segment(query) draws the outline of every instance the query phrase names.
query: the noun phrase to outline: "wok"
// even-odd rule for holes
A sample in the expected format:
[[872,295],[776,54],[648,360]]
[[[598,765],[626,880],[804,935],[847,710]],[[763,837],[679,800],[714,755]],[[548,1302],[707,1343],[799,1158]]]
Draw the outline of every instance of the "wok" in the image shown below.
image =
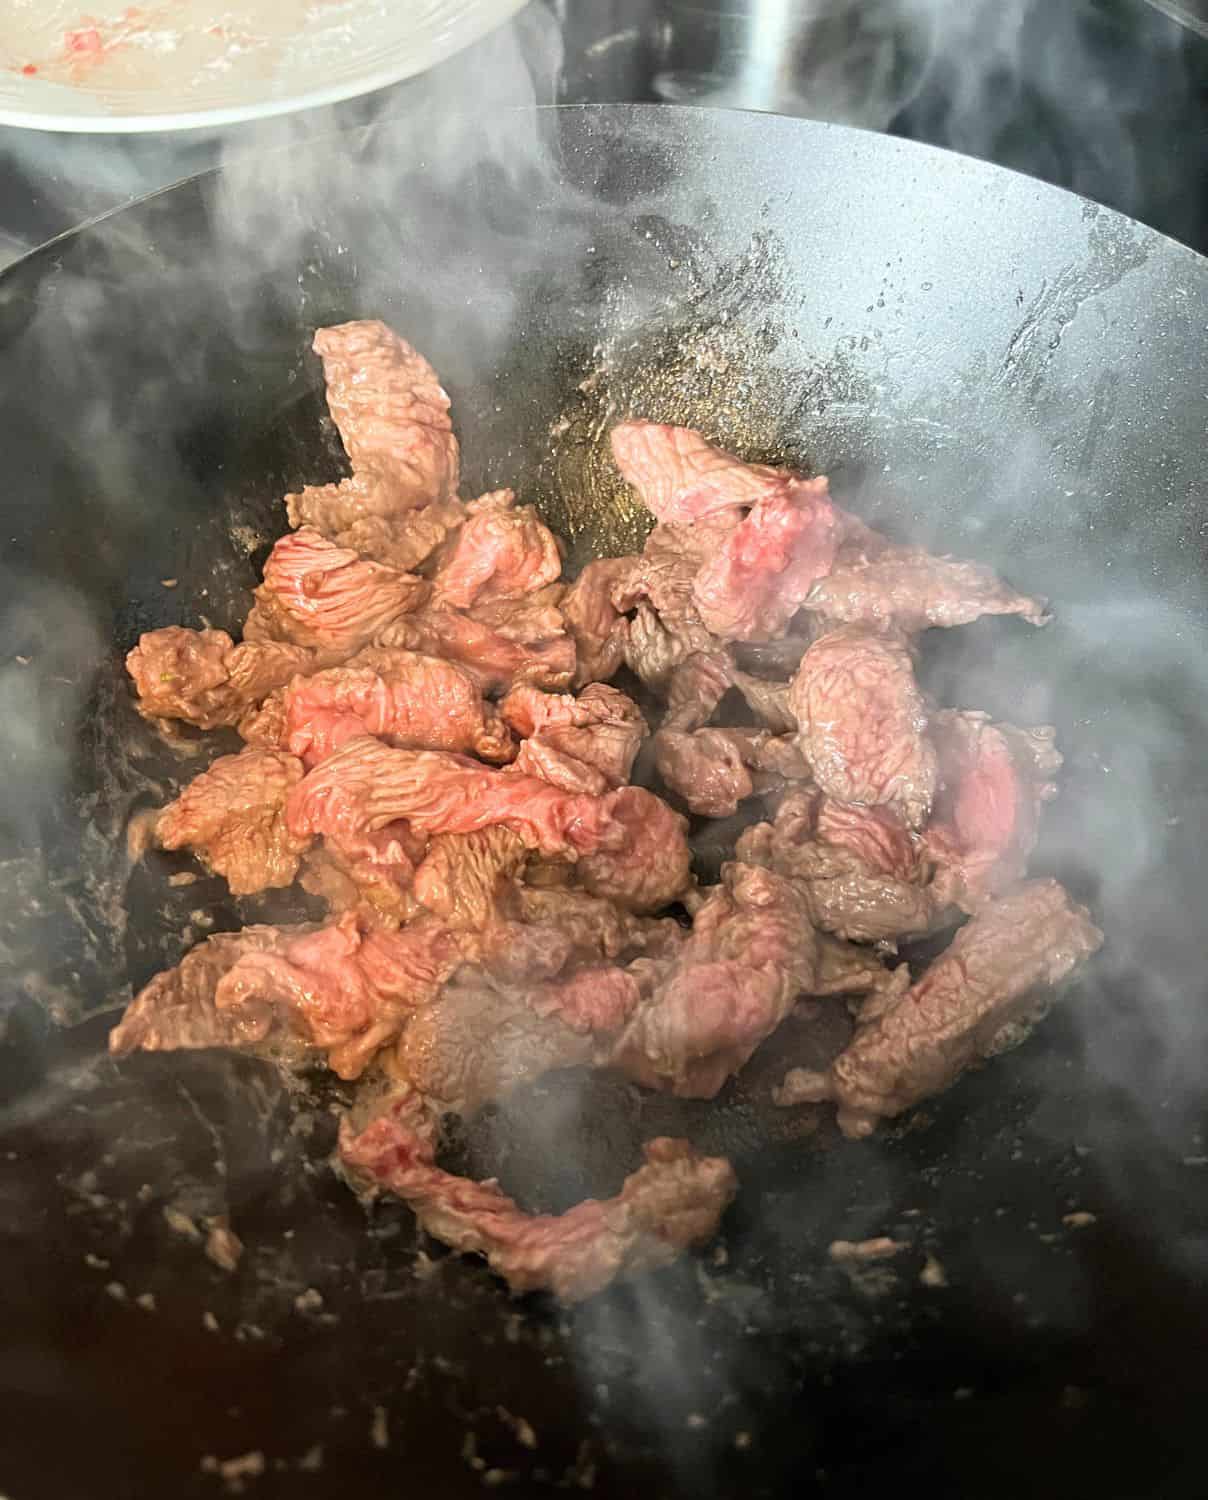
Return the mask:
[[[705,111],[596,106],[491,121],[509,148],[471,166],[437,143],[420,160],[400,124],[189,181],[46,246],[0,277],[5,865],[0,1407],[0,1487],[14,1498],[164,1494],[477,1494],[485,1487],[656,1495],[865,1493],[880,1482],[972,1497],[1042,1490],[1165,1496],[1193,1486],[1204,1395],[1206,1175],[1202,1114],[1205,738],[1204,440],[1208,265],[1184,248],[1092,204],[990,166],[882,137],[800,121]],[[644,1135],[671,1125],[732,1152],[744,1186],[717,1249],[568,1312],[535,1298],[512,1304],[482,1266],[421,1245],[399,1205],[367,1215],[327,1168],[333,1123],[316,1088],[287,1088],[265,1064],[224,1055],[104,1059],[111,1008],[204,932],[279,911],[269,903],[225,904],[219,881],[169,887],[184,860],[126,861],[125,818],[204,765],[196,746],[163,747],[129,710],[120,657],[140,630],[172,622],[236,624],[290,488],[340,472],[308,343],[314,325],[359,314],[386,317],[432,356],[452,394],[472,486],[512,482],[567,535],[575,558],[625,545],[642,527],[604,459],[606,424],[629,413],[692,422],[746,455],[828,472],[840,501],[901,536],[989,561],[1059,610],[1042,634],[1002,621],[927,641],[926,684],[946,701],[1058,727],[1068,768],[1034,866],[1065,878],[1109,934],[1103,955],[1031,1039],[872,1143],[837,1145],[817,1114],[775,1115],[760,1090],[777,1056],[716,1106],[673,1109],[606,1082],[549,1081],[464,1136],[456,1150],[540,1207],[615,1188]],[[211,1265],[184,1223],[227,1214],[247,1247],[233,1275]],[[893,1261],[851,1274],[827,1258],[830,1241],[876,1234],[909,1243]]]

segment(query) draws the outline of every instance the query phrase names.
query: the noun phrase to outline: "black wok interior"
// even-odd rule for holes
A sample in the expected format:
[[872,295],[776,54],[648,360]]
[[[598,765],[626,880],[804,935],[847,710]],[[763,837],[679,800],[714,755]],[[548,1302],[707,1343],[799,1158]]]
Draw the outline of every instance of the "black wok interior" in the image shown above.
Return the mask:
[[[971,1497],[1043,1492],[1167,1495],[1197,1488],[1196,1427],[1207,1391],[1208,1155],[1202,1093],[1205,762],[1204,415],[1208,264],[1161,236],[1043,185],[927,148],[804,122],[703,111],[605,107],[537,113],[528,154],[486,164],[397,161],[389,129],[180,186],[38,251],[0,276],[0,581],[3,1034],[0,1043],[0,1488],[17,1499],[223,1492],[212,1462],[260,1452],[247,1493],[277,1495],[587,1491],[605,1495],[858,1494],[879,1482]],[[450,1156],[549,1209],[616,1186],[646,1136],[673,1128],[733,1154],[743,1187],[716,1249],[567,1313],[537,1298],[513,1303],[482,1267],[420,1242],[400,1205],[364,1212],[327,1166],[334,1128],[327,1085],[291,1088],[253,1059],[181,1054],[108,1062],[102,1050],[115,1005],[206,932],[298,910],[294,896],[232,903],[219,880],[169,888],[182,856],[127,862],[124,823],[205,764],[222,740],[165,747],[129,708],[120,659],[141,630],[169,623],[237,625],[291,488],[342,472],[308,344],[314,326],[351,316],[383,316],[430,355],[451,391],[471,489],[511,483],[569,539],[573,561],[629,545],[643,526],[605,460],[607,424],[627,414],[690,422],[747,456],[829,473],[838,499],[896,535],[990,562],[1058,608],[1045,632],[992,621],[926,644],[925,682],[943,701],[1058,728],[1068,767],[1034,867],[1063,877],[1107,930],[1105,951],[1030,1041],[870,1144],[837,1144],[826,1119],[770,1109],[766,1089],[804,1033],[774,1039],[723,1101],[705,1108],[648,1100],[609,1079],[549,1079],[456,1136]],[[163,1216],[173,1206],[195,1217],[227,1213],[248,1248],[234,1276],[214,1268]],[[911,1242],[892,1263],[849,1274],[826,1257],[830,1241],[883,1233]]]

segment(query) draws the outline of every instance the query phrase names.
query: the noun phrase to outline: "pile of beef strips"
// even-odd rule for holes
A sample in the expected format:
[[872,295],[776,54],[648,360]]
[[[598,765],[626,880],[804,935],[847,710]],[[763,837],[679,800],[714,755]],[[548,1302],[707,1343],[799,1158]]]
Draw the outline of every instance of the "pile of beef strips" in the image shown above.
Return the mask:
[[[730,1163],[663,1137],[615,1196],[555,1216],[527,1214],[496,1185],[453,1176],[437,1165],[441,1115],[472,1112],[549,1069],[591,1065],[619,1070],[644,1088],[710,1099],[802,1000],[851,1007],[855,1030],[825,1072],[790,1069],[776,1095],[784,1106],[833,1100],[843,1132],[859,1137],[945,1087],[1036,1010],[1038,991],[1063,979],[1098,947],[1102,935],[1057,882],[1024,877],[1060,761],[1051,730],[996,724],[977,711],[936,707],[919,691],[913,666],[919,634],[999,613],[1042,625],[1046,609],[977,565],[894,544],[833,503],[826,480],[735,460],[689,429],[631,420],[611,429],[614,460],[656,520],[640,555],[597,559],[567,584],[557,538],[506,488],[463,501],[449,400],[429,362],[381,322],[322,328],[314,340],[352,476],[285,497],[290,529],[273,547],[239,643],[222,630],[170,627],[145,634],[127,659],[142,714],[152,720],[237,730],[247,748],[217,759],[154,818],[147,840],[166,850],[189,850],[239,896],[298,883],[330,907],[326,922],[212,935],[142,990],[110,1037],[113,1052],[210,1047],[250,1049],[359,1082],[340,1134],[340,1160],[354,1186],[398,1194],[433,1236],[484,1258],[511,1287],[577,1299],[710,1237],[737,1187]],[[730,819],[755,798],[717,885],[694,878],[688,820]],[[896,945],[958,928],[948,947],[916,978]],[[663,796],[630,781],[638,756]]]

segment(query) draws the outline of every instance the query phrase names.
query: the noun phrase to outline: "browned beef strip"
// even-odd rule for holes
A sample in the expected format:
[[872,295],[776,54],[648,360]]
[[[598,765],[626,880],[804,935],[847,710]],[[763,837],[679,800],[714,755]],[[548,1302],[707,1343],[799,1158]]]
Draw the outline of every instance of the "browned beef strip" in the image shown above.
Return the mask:
[[889,969],[875,950],[820,932],[817,936],[818,964],[810,995],[816,998],[841,996],[896,995],[910,986],[910,971],[905,962]]
[[315,929],[307,926],[292,927],[248,926],[237,932],[213,935],[187,953],[180,964],[155,976],[131,1003],[108,1038],[111,1053],[211,1048],[254,1048],[266,1043],[274,1030],[273,1007],[257,1000],[219,1008],[213,1003],[221,980],[248,954],[278,952],[292,940]]
[[286,736],[286,687],[277,687],[267,695],[261,703],[250,708],[240,718],[237,724],[238,733],[249,747],[260,749],[282,749]]
[[414,893],[417,900],[454,930],[473,933],[484,933],[497,921],[513,883],[521,873],[529,853],[520,837],[506,827],[496,826],[475,832],[440,834],[432,839],[414,877]]
[[647,601],[641,601],[629,621],[625,644],[625,665],[647,686],[656,690],[662,690],[676,669],[698,649],[698,643],[691,639],[686,643],[664,624],[657,611]]
[[732,682],[733,666],[724,650],[691,655],[671,674],[667,694],[667,711],[660,727],[666,731],[689,732],[708,724]]
[[427,1231],[462,1252],[481,1253],[515,1293],[546,1289],[568,1303],[592,1296],[615,1279],[669,1263],[684,1249],[711,1237],[736,1190],[736,1180],[727,1160],[700,1156],[685,1142],[661,1138],[646,1144],[646,1164],[627,1179],[617,1197],[603,1201],[587,1200],[559,1216],[527,1215],[494,1184],[453,1177],[435,1165],[435,1132],[422,1101],[410,1093],[388,1107],[358,1135],[346,1120],[341,1135],[341,1159],[357,1180],[391,1191],[409,1204]]
[[642,1084],[687,1097],[711,1098],[787,1015],[799,993],[809,992],[816,976],[817,958],[814,936],[803,901],[791,883],[766,870],[733,863],[723,869],[723,883],[711,890],[696,912],[692,934],[634,1016],[615,1049],[613,1061]]
[[314,346],[323,363],[329,409],[356,475],[375,474],[394,487],[399,508],[443,501],[456,495],[459,477],[459,451],[449,415],[449,400],[433,368],[424,357],[381,322],[367,320],[323,328],[315,333]]
[[310,527],[286,535],[276,543],[265,566],[263,583],[254,591],[255,604],[244,626],[247,641],[283,641],[316,649],[339,661],[373,639],[398,617],[420,607],[431,589],[426,580],[362,558],[350,549],[339,547]]
[[532,994],[541,987],[530,982],[512,989],[498,985],[479,969],[466,966],[444,990],[438,1003],[415,1012],[401,1033],[389,1065],[392,1075],[408,1082],[443,1111],[468,1115],[510,1090],[553,1069],[584,1065],[592,1062],[596,1046],[590,1034],[570,1028],[555,1016],[540,1016],[529,1002]]
[[985,566],[948,557],[936,557],[919,548],[892,548],[867,564],[836,569],[816,582],[805,601],[805,607],[838,622],[891,625],[910,633],[932,626],[949,627],[965,625],[984,615],[1018,614],[1035,626],[1047,622],[1046,602],[1016,593]]
[[686,733],[662,728],[654,738],[657,769],[667,787],[681,797],[691,813],[717,818],[731,816],[744,799],[783,780],[806,780],[810,774],[792,736],[777,738],[766,730],[713,728],[709,726]]
[[455,497],[416,507],[406,503],[396,484],[376,473],[366,472],[329,485],[308,486],[284,499],[291,527],[311,527],[340,547],[403,572],[416,572],[461,524],[465,511]]
[[1102,934],[1056,881],[1040,880],[1024,884],[987,906],[963,928],[917,983],[899,996],[888,996],[861,1011],[856,1036],[826,1074],[788,1075],[781,1102],[802,1102],[832,1098],[839,1105],[839,1124],[848,1136],[867,1135],[882,1116],[895,1116],[950,1085],[972,1062],[993,1052],[1003,1033],[1036,1012],[1038,986],[1052,986],[1066,977],[1101,946]]
[[937,779],[936,754],[926,734],[928,715],[915,679],[911,655],[903,640],[858,626],[842,626],[818,639],[806,653],[790,690],[790,707],[798,723],[801,749],[820,788],[839,801],[897,808],[910,828],[920,827],[930,811]]
[[613,593],[628,575],[637,560],[631,557],[601,559],[588,563],[567,591],[561,604],[567,628],[574,640],[577,652],[577,667],[574,679],[575,687],[595,681],[607,681],[616,673],[625,658],[629,623],[624,613],[613,603]]
[[139,696],[138,710],[146,718],[179,719],[205,730],[236,725],[266,697],[297,674],[306,674],[323,664],[321,654],[306,647],[274,641],[246,642],[236,645],[225,631],[167,627],[142,634],[138,645],[127,655],[126,666]]
[[472,672],[484,693],[500,693],[521,682],[550,690],[566,689],[575,674],[575,642],[565,631],[558,605],[536,596],[468,612],[431,608],[398,618],[377,636],[377,645],[399,647],[454,661]]
[[260,1044],[271,1036],[293,1038],[298,1046],[323,1050],[332,1069],[345,1079],[358,1077],[380,1046],[396,1037],[409,1011],[431,1003],[462,958],[458,937],[433,918],[420,919],[402,931],[365,931],[351,915],[319,928],[249,928],[244,933],[206,940],[175,969],[156,977],[136,1000],[110,1039],[111,1051],[161,1050],[167,1047]]
[[517,769],[538,775],[567,790],[602,793],[627,783],[642,739],[648,731],[638,706],[619,690],[601,683],[591,683],[578,695],[544,693],[528,684],[514,687],[498,705],[502,721],[524,739],[516,763]]
[[693,595],[693,583],[700,566],[699,560],[669,539],[667,528],[658,528],[647,539],[643,553],[614,587],[612,601],[620,611],[637,611],[630,623],[626,652],[626,663],[649,687],[664,688],[673,670],[696,653],[714,654],[720,646],[701,621]]
[[569,955],[580,961],[602,958],[613,960],[644,953],[659,958],[674,956],[685,938],[685,931],[673,920],[637,916],[609,900],[572,887],[539,889],[526,885],[517,890],[515,902],[518,919],[536,930],[547,943],[554,932],[566,942]]
[[376,849],[343,850],[330,840],[313,847],[304,855],[299,880],[304,890],[325,902],[333,919],[351,911],[363,928],[377,927],[398,928],[416,915],[417,903],[412,887],[417,855],[411,848],[401,849],[399,840],[389,836],[378,839]]
[[361,831],[346,835],[340,829],[332,829],[323,843],[308,850],[304,857],[301,882],[305,890],[327,901],[333,915],[354,911],[361,926],[396,928],[417,915],[418,900],[412,886],[418,867],[426,854],[427,840],[414,832],[404,820],[397,820],[376,831]]
[[737,858],[769,867],[797,883],[805,898],[812,922],[822,930],[855,942],[892,942],[899,938],[925,934],[940,923],[945,906],[928,884],[929,870],[916,840],[890,810],[838,803],[813,792],[792,790],[782,801],[774,821],[746,829],[737,841]]
[[563,603],[567,587],[559,581],[516,597],[481,599],[464,612],[468,618],[499,635],[502,639],[523,644],[546,641],[566,637],[566,622],[563,615]]
[[302,780],[303,763],[285,752],[249,748],[237,755],[220,757],[159,814],[155,832],[158,843],[167,850],[189,848],[212,870],[225,877],[233,894],[247,894],[268,888],[287,886],[296,878],[301,856],[311,844],[311,837],[292,833],[284,815],[290,790]]

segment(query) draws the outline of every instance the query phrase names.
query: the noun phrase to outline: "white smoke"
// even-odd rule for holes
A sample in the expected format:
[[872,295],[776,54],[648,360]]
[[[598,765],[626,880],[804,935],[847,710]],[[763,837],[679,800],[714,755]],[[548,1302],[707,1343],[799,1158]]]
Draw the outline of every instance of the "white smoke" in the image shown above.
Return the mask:
[[1199,205],[1188,202],[1189,160],[1205,123],[1197,89],[1202,87],[1206,44],[1190,30],[1142,3],[1113,7],[1092,0],[749,0],[743,4],[666,0],[668,45],[655,87],[665,99],[786,113],[877,130],[893,130],[1056,182],[1182,238],[1194,237]]

